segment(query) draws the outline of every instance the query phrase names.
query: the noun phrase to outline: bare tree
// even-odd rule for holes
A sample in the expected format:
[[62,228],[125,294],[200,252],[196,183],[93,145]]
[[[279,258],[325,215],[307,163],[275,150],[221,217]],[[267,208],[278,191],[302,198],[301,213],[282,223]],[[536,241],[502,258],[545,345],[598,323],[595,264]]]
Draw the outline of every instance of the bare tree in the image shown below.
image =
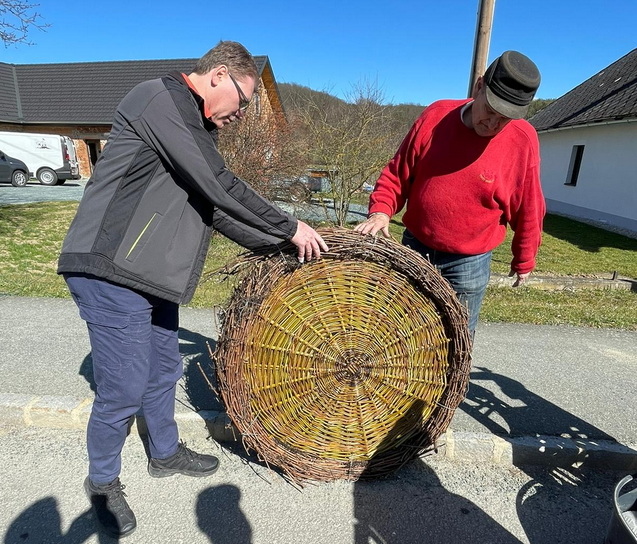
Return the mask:
[[318,96],[306,95],[295,104],[295,110],[301,119],[311,152],[314,165],[326,171],[329,182],[328,191],[333,202],[333,209],[337,224],[341,226],[345,224],[353,196],[362,189],[365,183],[374,181],[382,168],[392,156],[402,135],[396,135],[388,107],[382,104],[382,94],[375,83],[364,82],[355,85],[345,104],[331,102],[327,103]]
[[23,43],[21,44],[33,45],[27,38],[29,31],[35,28],[43,30],[50,25],[39,22],[43,19],[40,14],[34,10],[40,5],[38,4],[33,4],[20,0],[0,0],[0,38],[6,46]]
[[[219,133],[219,143],[220,149],[228,166],[236,175],[250,183],[253,188],[268,199],[289,201],[306,200],[309,196],[309,190],[300,184],[293,182],[307,169],[307,156],[303,141],[295,135],[294,121],[287,120],[283,113],[269,111],[261,99],[250,106],[245,119],[227,127]],[[258,102],[262,103],[261,109]]]

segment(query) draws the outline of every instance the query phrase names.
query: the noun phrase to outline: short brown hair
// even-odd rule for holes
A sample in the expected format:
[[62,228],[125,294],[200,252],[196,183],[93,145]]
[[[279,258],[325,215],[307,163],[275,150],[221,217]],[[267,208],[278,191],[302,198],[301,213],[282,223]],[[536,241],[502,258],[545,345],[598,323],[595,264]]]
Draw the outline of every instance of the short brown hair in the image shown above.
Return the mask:
[[257,83],[259,78],[257,67],[252,56],[244,46],[238,42],[228,41],[220,41],[215,47],[210,50],[198,60],[194,68],[194,72],[201,75],[209,72],[214,68],[221,65],[227,66],[230,71],[240,78],[247,77],[253,78]]

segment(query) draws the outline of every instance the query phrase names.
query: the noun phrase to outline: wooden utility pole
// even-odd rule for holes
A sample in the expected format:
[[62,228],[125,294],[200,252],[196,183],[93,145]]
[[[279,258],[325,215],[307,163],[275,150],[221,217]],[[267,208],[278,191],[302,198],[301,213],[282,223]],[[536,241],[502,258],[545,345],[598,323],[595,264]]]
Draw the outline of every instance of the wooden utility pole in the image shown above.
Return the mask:
[[479,0],[476,29],[472,64],[469,82],[468,97],[472,95],[474,85],[478,77],[484,74],[487,64],[494,10],[495,4],[495,0]]

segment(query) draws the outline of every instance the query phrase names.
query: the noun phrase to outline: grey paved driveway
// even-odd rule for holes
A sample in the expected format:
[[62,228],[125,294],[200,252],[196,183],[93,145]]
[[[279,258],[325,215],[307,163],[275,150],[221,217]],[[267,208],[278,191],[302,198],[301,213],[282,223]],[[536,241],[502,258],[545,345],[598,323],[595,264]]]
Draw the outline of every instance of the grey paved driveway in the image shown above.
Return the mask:
[[[67,181],[64,185],[51,187],[42,185],[32,180],[27,186],[20,188],[14,187],[9,184],[0,184],[0,205],[19,204],[52,201],[79,201],[82,196],[87,179],[76,181]],[[296,205],[278,202],[278,205],[286,211],[304,220],[316,221],[333,220],[334,216],[333,210],[316,204],[304,204]],[[367,207],[354,204],[350,208],[350,212],[347,219],[350,222],[360,222],[366,217]]]
[[64,185],[58,186],[43,186],[37,182],[31,181],[24,187],[14,187],[9,184],[0,184],[0,205],[17,204],[52,201],[80,201],[83,192],[86,180],[73,181],[69,180]]

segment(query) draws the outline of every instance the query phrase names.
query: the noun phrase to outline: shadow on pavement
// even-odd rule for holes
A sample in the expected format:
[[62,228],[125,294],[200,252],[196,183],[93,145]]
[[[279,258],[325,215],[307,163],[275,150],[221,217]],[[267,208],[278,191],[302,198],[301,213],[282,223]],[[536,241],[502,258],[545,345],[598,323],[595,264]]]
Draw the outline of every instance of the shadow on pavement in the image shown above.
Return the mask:
[[[186,399],[190,407],[196,411],[208,410],[217,411],[224,411],[223,404],[211,388],[208,382],[216,389],[216,375],[210,359],[208,349],[214,350],[216,345],[215,340],[183,328],[179,328],[180,353],[184,361],[184,380],[176,386],[182,387],[186,394]],[[80,365],[79,374],[85,378],[94,393],[96,389],[93,373],[93,363],[90,351]],[[203,376],[200,366],[207,377]]]
[[606,534],[613,507],[613,488],[620,477],[614,472],[598,472],[588,469],[530,466],[521,468],[532,479],[521,488],[516,499],[516,512],[530,544],[583,542],[602,543]]
[[[90,509],[84,512],[71,523],[68,532],[63,533],[61,527],[61,519],[56,499],[50,496],[39,500],[23,511],[10,525],[5,535],[4,544],[17,544],[21,542],[38,542],[56,544],[76,544],[84,542],[97,532],[96,525]],[[99,533],[99,541],[103,544],[115,542],[112,538]]]
[[93,365],[92,354],[93,353],[89,352],[82,361],[78,374],[85,378],[89,385],[92,392],[95,393],[96,391],[96,385],[93,373]]
[[470,500],[444,488],[435,472],[423,460],[417,460],[385,480],[356,482],[354,489],[355,544],[379,544],[384,543],[421,544],[425,543],[448,544],[468,543],[513,544],[521,541]]
[[241,491],[236,486],[227,484],[208,488],[200,493],[197,500],[196,510],[197,522],[200,529],[208,538],[211,544],[250,544],[252,540],[252,528],[240,507]]
[[[374,480],[360,480],[354,484],[354,544],[399,543],[403,544],[477,542],[493,544],[513,544],[521,541],[472,501],[445,488],[437,475],[421,458],[408,464],[387,478]],[[612,490],[620,476],[612,472],[606,474],[573,467],[517,466],[532,479],[519,490],[515,506],[519,521],[530,543],[559,542],[570,543],[585,535],[588,542],[602,542],[612,510]],[[595,440],[614,440],[612,436],[533,392],[517,381],[483,367],[476,367],[471,374],[471,382],[466,399],[460,408],[494,434],[502,437],[533,436],[540,429],[551,429],[556,438],[562,435],[583,445]],[[197,500],[197,516],[199,527],[213,544],[250,544],[253,530],[240,507],[241,492],[233,485],[221,485],[204,490]],[[24,535],[55,535],[46,541],[64,543],[81,542],[94,533],[94,525],[88,511],[76,519],[66,535],[60,532],[60,518],[54,498],[48,497],[37,502],[13,521],[4,544],[25,541]],[[214,369],[209,359],[207,343],[214,349],[214,340],[185,329],[179,329],[180,350],[185,359],[184,388],[190,405],[196,410],[223,410],[223,406],[202,374],[197,363],[202,366],[207,378],[216,387]],[[262,464],[244,450],[240,441],[223,445],[249,463]],[[80,372],[93,386],[90,353],[83,361]],[[399,422],[385,440],[391,440],[406,422]],[[482,480],[474,484],[489,489],[491,482]],[[512,461],[517,465],[515,448]],[[573,498],[576,489],[578,499]]]
[[[405,435],[406,430],[414,428],[414,415],[422,413],[422,401],[416,400],[407,412],[387,435],[377,450],[381,453],[370,460],[366,469],[354,486],[354,544],[378,544],[385,543],[420,544],[427,542],[443,544],[455,544],[463,542],[498,544],[520,543],[518,539],[474,503],[468,499],[445,489],[436,473],[420,458],[382,479],[368,480],[385,467],[383,451],[398,438]],[[407,449],[405,458],[414,457]]]
[[[177,396],[176,402],[180,402],[188,408],[197,411],[207,410],[223,412],[225,410],[221,401],[215,394],[208,383],[209,380],[212,385],[216,387],[216,378],[208,352],[208,343],[213,351],[217,342],[212,339],[186,329],[179,328],[180,353],[184,361],[184,378],[178,382],[177,387],[181,387],[185,392],[186,398],[186,404]],[[85,378],[91,389],[95,394],[96,388],[93,372],[93,363],[90,351],[85,357],[80,365],[79,374]],[[137,420],[139,436],[144,446],[148,458],[150,458],[147,433],[144,420],[138,418],[143,416],[143,408],[129,421],[129,434],[135,420]],[[205,379],[199,366],[200,364],[206,375]]]
[[214,351],[217,342],[212,338],[204,336],[186,329],[179,328],[180,352],[185,362],[184,367],[184,379],[183,386],[190,406],[197,411],[207,410],[216,411],[225,411],[222,401],[210,387],[217,389],[216,373],[208,351]]

